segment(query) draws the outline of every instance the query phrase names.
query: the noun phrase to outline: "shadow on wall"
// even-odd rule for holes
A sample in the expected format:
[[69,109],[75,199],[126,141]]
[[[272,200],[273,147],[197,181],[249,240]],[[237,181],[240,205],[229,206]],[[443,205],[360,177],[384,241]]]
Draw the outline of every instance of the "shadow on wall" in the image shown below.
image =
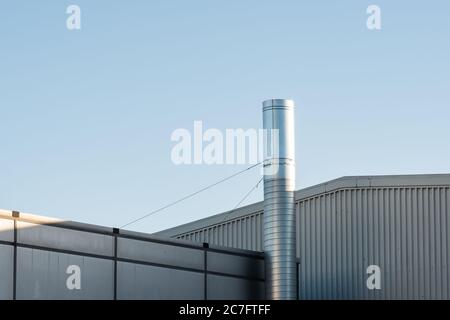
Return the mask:
[[54,219],[22,213],[0,210],[0,299],[195,299],[264,299],[263,260],[261,254],[248,251],[219,248],[212,248],[199,244],[176,240],[169,240],[135,232]]

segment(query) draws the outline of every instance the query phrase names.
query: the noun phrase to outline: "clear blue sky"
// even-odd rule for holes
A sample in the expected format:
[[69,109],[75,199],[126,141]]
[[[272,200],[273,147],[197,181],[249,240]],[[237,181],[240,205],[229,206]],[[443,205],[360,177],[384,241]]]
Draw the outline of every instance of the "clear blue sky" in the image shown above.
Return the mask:
[[[202,120],[207,128],[259,128],[262,122],[261,101],[272,97],[291,98],[296,101],[297,189],[346,175],[450,173],[450,1],[323,1],[264,1],[258,0],[206,1],[19,1],[1,2],[0,10],[0,207],[107,226],[118,226],[245,167],[241,166],[175,166],[170,160],[170,133],[177,128],[192,128],[194,120]],[[130,227],[135,230],[152,232],[231,209],[259,179],[259,170],[253,171]],[[366,27],[366,7],[371,4],[380,5],[382,12],[382,31],[369,31]],[[66,28],[66,6],[78,4],[82,11],[82,30],[69,32]],[[261,187],[244,204],[262,200]]]

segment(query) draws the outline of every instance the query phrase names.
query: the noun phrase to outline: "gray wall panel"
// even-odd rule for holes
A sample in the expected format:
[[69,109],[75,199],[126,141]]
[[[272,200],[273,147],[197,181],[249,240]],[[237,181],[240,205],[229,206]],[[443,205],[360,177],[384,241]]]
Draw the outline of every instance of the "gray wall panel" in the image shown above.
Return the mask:
[[204,299],[204,274],[200,273],[137,264],[125,262],[118,262],[118,282],[117,287],[118,291],[117,295],[118,299],[146,299],[150,300],[155,299]]
[[[339,185],[338,181],[317,188],[299,192],[304,197],[297,200],[296,208],[297,238],[297,256],[301,261],[299,277],[300,298],[305,299],[450,299],[450,250],[449,246],[450,214],[450,180],[448,174],[441,177],[390,177],[357,179],[355,183],[344,179],[339,183],[346,188],[331,191],[330,187]],[[174,237],[225,246],[261,251],[262,231],[261,226],[262,212],[258,211],[240,217],[236,214],[233,219],[211,226],[204,219],[202,228],[190,231],[186,228],[178,227]],[[367,275],[366,268],[373,264],[380,266],[382,273],[382,290],[368,290],[366,286]],[[226,237],[211,237],[211,232],[226,233]],[[408,185],[413,178],[415,184],[425,183],[423,185]],[[221,220],[215,216],[214,221]]]
[[221,253],[213,252],[208,251],[207,256],[207,267],[208,271],[211,271],[249,277],[264,279],[264,260],[242,256],[233,255]]
[[12,242],[14,239],[14,221],[9,219],[4,219],[0,218],[0,240]]
[[194,249],[176,246],[131,239],[118,238],[118,257],[162,264],[166,264],[176,266],[199,269],[203,269],[204,259],[204,255],[203,250]]
[[[205,250],[202,245],[196,249],[190,248],[180,241],[175,241],[171,244],[155,241],[134,240],[117,234],[117,242],[114,241],[114,236],[98,232],[110,232],[108,228],[80,224],[75,222],[60,222],[55,219],[20,213],[17,222],[18,243],[17,248],[17,282],[16,299],[113,299],[115,284],[114,274],[115,270],[114,266],[117,262],[117,298],[122,299],[205,299]],[[263,277],[263,260],[251,257],[237,256],[237,250],[232,250],[234,254],[223,252],[210,254],[210,269],[216,272],[229,272],[244,279],[230,278],[231,287],[226,291],[230,298],[254,297],[256,288],[251,281],[247,281],[244,277]],[[13,299],[13,259],[14,246],[0,243],[0,299]],[[68,267],[73,265],[78,266],[81,272],[81,289],[68,289],[67,280],[73,276],[68,272]],[[1,219],[4,231],[2,241],[14,241],[13,220]],[[117,243],[118,260],[114,260],[114,243]],[[215,232],[213,236],[217,241],[223,238],[223,234]],[[146,265],[144,262],[168,265],[167,267]],[[197,269],[199,272],[184,270],[181,268]],[[58,227],[46,223],[59,223]],[[119,261],[126,258],[131,261]],[[76,231],[72,228],[83,228]]]
[[106,235],[75,230],[36,224],[20,221],[17,222],[18,234],[18,242],[20,243],[53,248],[76,251],[93,254],[113,256],[113,237]]
[[5,245],[0,245],[0,300],[9,300],[13,298],[13,246]]
[[[298,236],[298,255],[301,259],[300,274],[300,294],[302,299],[325,299],[330,298],[355,299],[448,299],[450,290],[447,280],[449,276],[448,263],[448,227],[447,222],[450,215],[447,196],[449,188],[443,187],[422,187],[420,188],[393,188],[347,189],[301,201],[297,220]],[[366,268],[373,264],[381,267],[382,290],[368,290],[366,286]],[[324,226],[324,217],[331,216],[331,239],[327,239],[327,222]],[[328,259],[337,262],[329,264]]]
[[[25,248],[18,248],[17,257],[17,299],[112,299],[114,296],[113,290],[114,276],[113,260],[100,259],[33,249]],[[68,266],[75,265],[80,266],[81,272],[81,290],[69,290],[66,285],[66,281],[69,276],[66,272]]]
[[213,300],[255,300],[264,299],[264,282],[260,281],[252,281],[244,279],[234,278],[215,275],[207,275],[207,285],[208,299]]

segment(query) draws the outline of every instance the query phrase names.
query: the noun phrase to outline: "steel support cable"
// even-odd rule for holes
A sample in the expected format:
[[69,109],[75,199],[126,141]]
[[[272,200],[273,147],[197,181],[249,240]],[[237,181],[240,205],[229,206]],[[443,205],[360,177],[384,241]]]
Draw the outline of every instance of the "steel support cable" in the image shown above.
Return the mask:
[[250,195],[253,191],[257,189],[262,181],[263,181],[264,177],[262,177],[257,183],[256,185],[252,187],[249,191],[237,204],[232,210],[232,211],[228,213],[231,213],[237,209]]
[[261,162],[258,163],[253,165],[231,175],[218,181],[203,188],[183,197],[153,211],[126,224],[125,224],[119,228],[123,228],[142,220],[146,218],[162,211],[177,204],[194,196],[213,187],[218,185],[231,179],[255,167],[260,166]]
[[257,184],[252,187],[248,192],[236,205],[231,211],[225,213],[223,218],[218,225],[219,225],[225,222],[225,221],[229,216],[232,213],[251,195],[253,191],[257,189],[262,181],[263,181],[264,177],[261,177]]

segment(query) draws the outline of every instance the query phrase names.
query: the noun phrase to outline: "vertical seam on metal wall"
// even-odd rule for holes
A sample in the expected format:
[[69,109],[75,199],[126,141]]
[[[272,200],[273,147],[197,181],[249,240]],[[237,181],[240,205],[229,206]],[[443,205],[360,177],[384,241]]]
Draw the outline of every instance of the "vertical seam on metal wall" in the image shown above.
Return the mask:
[[17,222],[15,218],[13,222],[14,228],[14,236],[13,261],[13,300],[16,300],[17,294]]
[[296,283],[296,300],[299,300],[300,296],[300,281],[299,272],[300,268],[299,264],[301,263],[297,262],[296,265],[297,280]]
[[203,243],[204,259],[204,300],[208,300],[207,280],[208,272],[207,257],[209,245],[207,242]]
[[117,238],[117,234],[115,234],[114,237],[114,300],[117,300],[117,244],[118,240]]
[[113,260],[114,262],[114,267],[113,274],[114,272],[113,291],[113,300],[117,300],[117,281],[118,275],[117,271],[118,257],[118,235],[121,229],[113,228],[114,251],[114,256]]

